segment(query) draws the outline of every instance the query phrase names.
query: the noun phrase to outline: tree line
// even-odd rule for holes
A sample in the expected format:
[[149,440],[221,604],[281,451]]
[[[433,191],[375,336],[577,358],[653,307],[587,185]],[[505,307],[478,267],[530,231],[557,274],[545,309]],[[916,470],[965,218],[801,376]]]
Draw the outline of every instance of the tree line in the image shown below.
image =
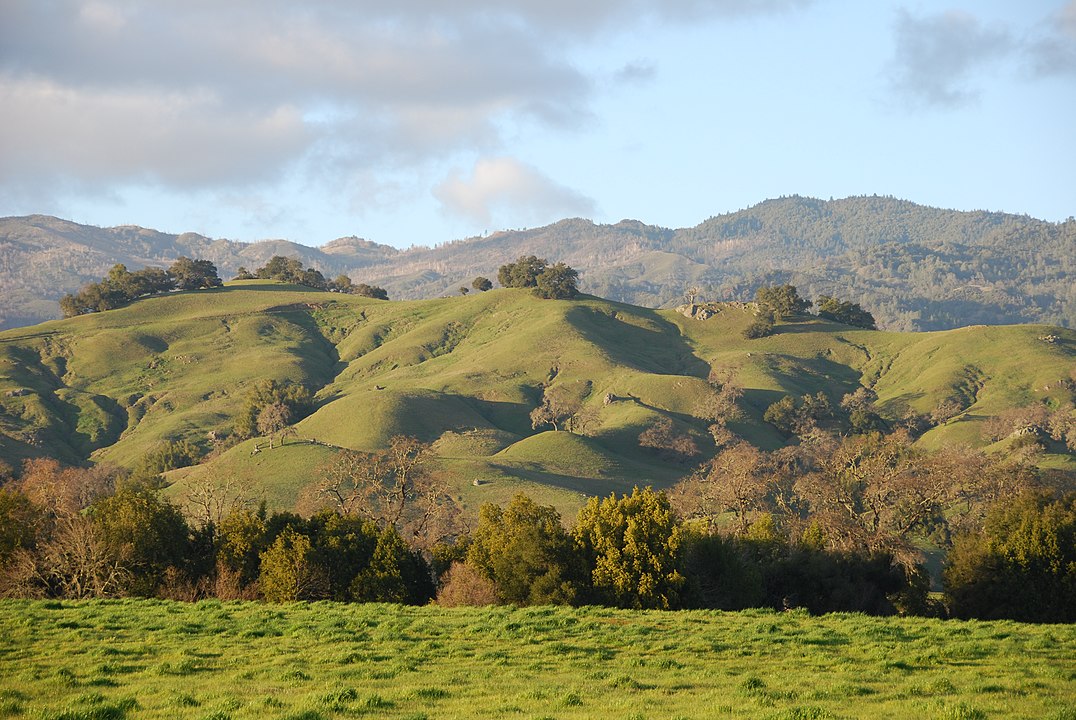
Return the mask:
[[[796,467],[805,460],[735,445],[667,493],[639,487],[628,494],[589,499],[569,527],[556,510],[520,494],[505,506],[483,504],[473,527],[465,525],[448,488],[433,467],[428,444],[397,436],[385,450],[372,453],[344,450],[320,469],[305,495],[302,514],[269,511],[221,484],[190,489],[185,513],[151,483],[108,468],[67,468],[50,459],[27,460],[18,478],[8,477],[0,488],[0,593],[10,596],[57,597],[155,596],[192,600],[210,596],[228,599],[373,601],[444,604],[597,604],[628,608],[805,608],[812,612],[850,611],[1068,622],[1076,620],[1076,494],[1059,495],[1011,468],[969,467],[956,478],[951,474],[968,459],[918,467],[906,450],[880,437],[861,439],[816,458],[812,467]],[[949,547],[943,604],[930,597],[928,576],[916,560],[915,539],[941,534]]]
[[820,295],[815,303],[800,296],[796,287],[790,284],[775,286],[762,286],[756,291],[755,300],[757,307],[754,320],[743,332],[743,336],[748,339],[755,339],[772,335],[776,324],[807,313],[812,306],[816,306],[818,317],[851,326],[871,330],[877,330],[876,321],[871,313],[863,309],[859,304],[826,295]]
[[180,257],[167,269],[150,267],[130,273],[124,264],[115,264],[105,278],[98,282],[86,284],[78,293],[65,295],[59,302],[64,317],[71,317],[87,313],[103,311],[120,307],[138,298],[165,293],[175,290],[194,290],[218,287],[222,285],[215,266],[208,260]]
[[[76,293],[65,295],[59,302],[64,318],[118,308],[140,298],[167,293],[176,290],[196,290],[220,287],[223,283],[214,264],[208,260],[179,257],[168,269],[149,267],[132,272],[123,264],[116,264],[101,281],[87,284]],[[321,290],[359,295],[376,299],[388,300],[387,291],[383,288],[362,283],[353,283],[347,275],[342,274],[328,282],[317,268],[304,268],[302,261],[275,255],[266,264],[252,272],[240,266],[235,280],[271,279]]]

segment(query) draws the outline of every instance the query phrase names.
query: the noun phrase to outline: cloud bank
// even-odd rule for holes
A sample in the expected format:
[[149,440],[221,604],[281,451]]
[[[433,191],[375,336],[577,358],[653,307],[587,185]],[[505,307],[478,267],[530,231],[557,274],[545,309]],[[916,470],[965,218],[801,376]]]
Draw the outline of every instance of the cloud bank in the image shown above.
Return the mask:
[[[355,3],[335,0],[296,3],[285,0],[159,0],[150,4],[118,0],[0,0],[0,196],[46,196],[58,187],[90,192],[143,183],[180,191],[212,189],[232,193],[257,184],[276,183],[295,171],[349,185],[385,166],[398,173],[449,161],[460,153],[502,153],[504,128],[523,123],[570,131],[589,121],[596,79],[566,60],[566,50],[628,26],[782,11],[805,3],[801,0],[599,0],[582,4],[565,0],[465,0],[449,4],[436,0],[404,0]],[[518,167],[506,197],[528,186],[548,201],[549,182],[520,183]],[[646,79],[646,69],[635,68],[623,81]],[[489,161],[476,167],[476,180],[489,173]]]

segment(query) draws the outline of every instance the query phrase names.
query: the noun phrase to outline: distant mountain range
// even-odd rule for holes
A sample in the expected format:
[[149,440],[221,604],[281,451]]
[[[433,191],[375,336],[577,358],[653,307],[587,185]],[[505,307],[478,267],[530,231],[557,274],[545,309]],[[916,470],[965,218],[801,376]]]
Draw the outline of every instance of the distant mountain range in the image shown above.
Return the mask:
[[98,228],[40,215],[0,218],[0,329],[31,324],[59,316],[57,299],[102,276],[117,262],[133,270],[149,265],[167,265],[180,255],[210,259],[226,279],[243,266],[253,270],[274,255],[295,257],[331,278],[343,272],[354,280],[384,286],[393,298],[426,298],[456,293],[479,274],[495,279],[497,267],[526,253],[569,264],[581,271],[581,289],[594,295],[649,307],[670,307],[682,302],[686,291],[694,286],[706,300],[747,300],[760,285],[791,282],[807,297],[827,294],[861,303],[888,330],[938,330],[973,324],[1045,323],[1076,328],[1076,220],[1053,223],[1018,215],[936,209],[893,198],[872,196],[825,201],[795,196],[766,201],[745,210],[714,217],[693,228],[673,230],[630,220],[602,226],[583,219],[566,219],[542,228],[498,232],[488,236],[403,250],[353,237],[341,238],[315,248],[283,240],[243,243],[188,233],[176,235],[134,226]]

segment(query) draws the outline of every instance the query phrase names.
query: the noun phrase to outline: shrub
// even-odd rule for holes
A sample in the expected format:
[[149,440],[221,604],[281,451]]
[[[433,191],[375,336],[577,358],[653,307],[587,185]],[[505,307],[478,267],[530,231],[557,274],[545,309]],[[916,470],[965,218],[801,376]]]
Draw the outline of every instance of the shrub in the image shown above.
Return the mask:
[[475,606],[485,606],[497,604],[499,601],[494,583],[480,571],[471,565],[455,561],[444,574],[436,596],[437,604],[446,607]]

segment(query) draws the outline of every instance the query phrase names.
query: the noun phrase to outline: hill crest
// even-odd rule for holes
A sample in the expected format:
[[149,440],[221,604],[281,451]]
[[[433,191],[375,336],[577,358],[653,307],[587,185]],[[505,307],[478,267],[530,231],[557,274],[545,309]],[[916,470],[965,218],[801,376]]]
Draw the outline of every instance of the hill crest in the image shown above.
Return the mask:
[[55,300],[104,275],[110,266],[121,261],[133,270],[148,264],[166,265],[181,254],[213,260],[224,277],[231,277],[241,265],[252,270],[276,254],[293,256],[329,277],[347,273],[353,280],[386,287],[393,298],[413,299],[453,293],[479,275],[495,278],[497,267],[527,253],[567,263],[580,271],[582,289],[599,296],[649,307],[676,307],[690,286],[701,289],[706,300],[750,300],[759,285],[792,282],[808,296],[827,294],[858,302],[873,313],[883,327],[898,330],[934,330],[968,325],[1036,322],[1076,327],[1076,302],[1069,290],[1076,281],[1076,219],[1056,224],[1007,213],[945,211],[887,197],[856,197],[826,201],[795,196],[764,201],[750,208],[709,218],[695,227],[673,230],[627,219],[607,226],[576,217],[534,229],[500,231],[491,235],[401,250],[357,238],[338,238],[317,249],[278,239],[247,244],[189,233],[174,235],[137,227],[95,228],[44,216],[0,219],[0,282],[6,290],[0,301],[0,327],[23,325],[58,316]]

